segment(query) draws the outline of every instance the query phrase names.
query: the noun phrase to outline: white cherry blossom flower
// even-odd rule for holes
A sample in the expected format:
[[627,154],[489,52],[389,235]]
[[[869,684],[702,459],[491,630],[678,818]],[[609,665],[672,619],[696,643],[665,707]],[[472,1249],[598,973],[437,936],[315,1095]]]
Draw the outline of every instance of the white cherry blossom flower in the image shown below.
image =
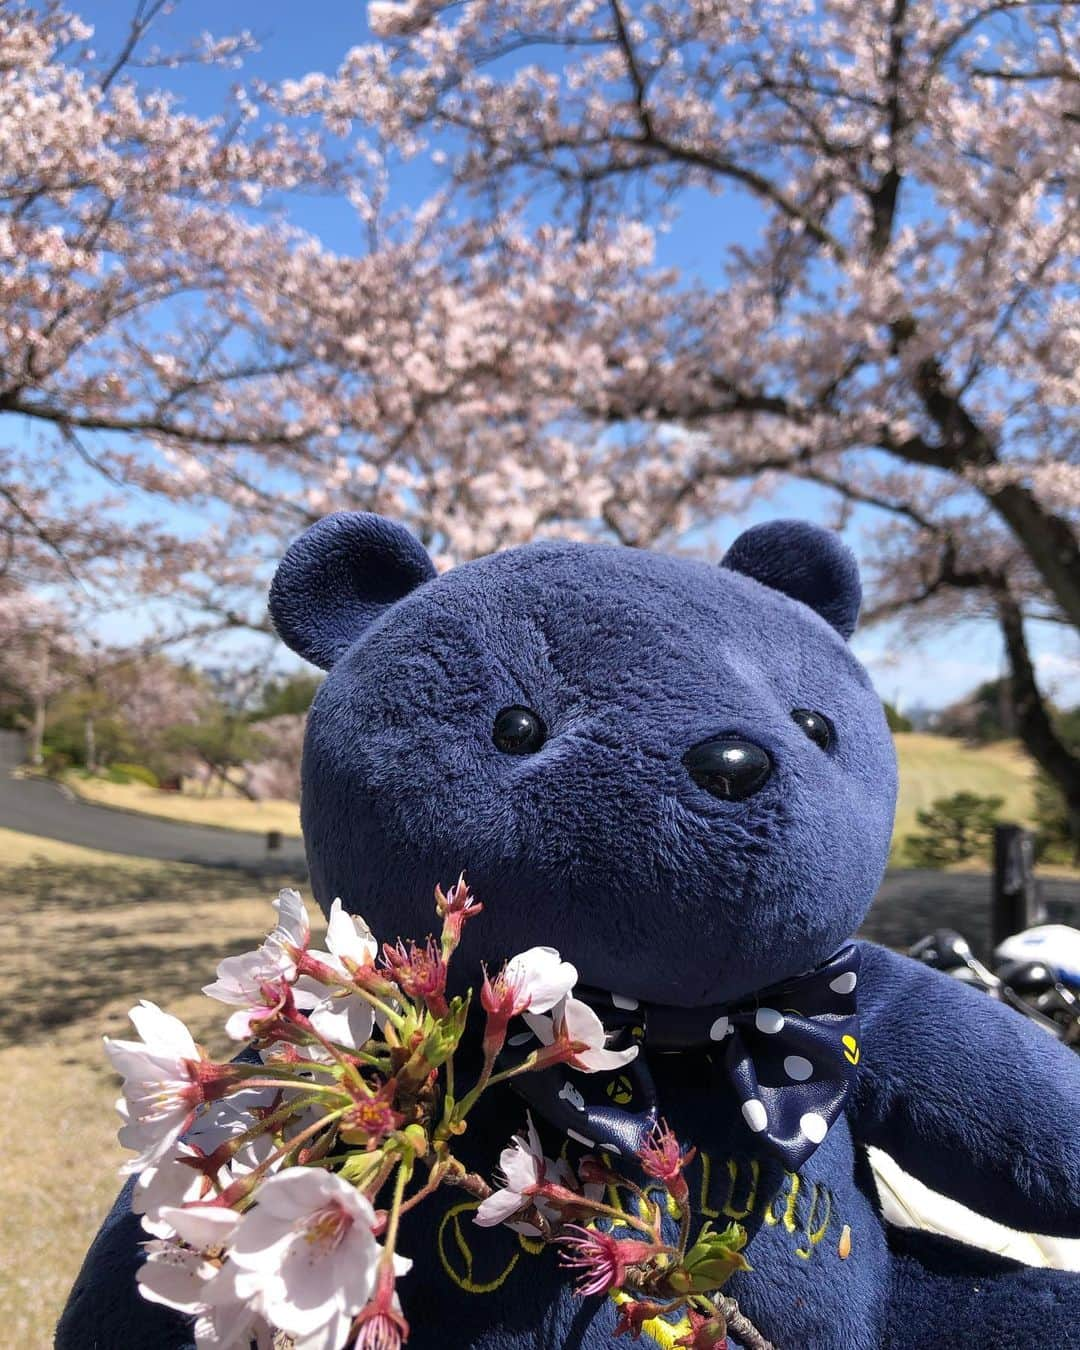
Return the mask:
[[323,953],[313,953],[325,959],[327,964],[336,965],[345,971],[344,961],[349,960],[359,965],[365,965],[374,961],[379,946],[363,917],[345,912],[340,898],[336,898],[331,905],[326,935],[326,942],[330,957]]
[[535,1014],[547,1012],[568,995],[577,982],[578,972],[574,965],[563,960],[556,949],[538,945],[512,957],[507,964],[504,977],[507,986],[515,991],[515,1013],[526,1011]]
[[[268,1107],[277,1095],[270,1089],[246,1089],[211,1103],[197,1115],[193,1124],[171,1153],[141,1171],[136,1180],[131,1202],[133,1211],[141,1215],[143,1229],[157,1238],[175,1237],[175,1230],[162,1217],[163,1207],[187,1205],[208,1197],[211,1184],[201,1171],[185,1163],[182,1159],[209,1155],[222,1143],[246,1131],[255,1119],[252,1111]],[[262,1134],[245,1142],[216,1173],[217,1184],[223,1189],[267,1160],[277,1147],[270,1135]]]
[[260,1350],[272,1350],[274,1339],[272,1329],[262,1315],[245,1299],[241,1298],[236,1289],[237,1269],[231,1261],[227,1262],[205,1288],[206,1306],[196,1318],[194,1329],[197,1350],[248,1350],[253,1341]]
[[218,1253],[234,1230],[241,1216],[226,1207],[209,1204],[163,1207],[161,1218],[183,1242],[157,1239],[147,1245],[147,1259],[135,1274],[143,1297],[185,1313],[198,1315],[207,1311],[213,1297],[212,1286],[221,1268],[209,1254]]
[[298,961],[310,943],[310,923],[306,908],[298,892],[287,888],[281,891],[273,904],[279,915],[279,922],[257,950],[225,958],[217,967],[217,980],[202,989],[206,995],[229,1005],[244,1008],[262,1004],[262,987],[283,981],[291,983],[296,979]]
[[324,1345],[330,1350],[344,1342],[352,1319],[371,1297],[380,1250],[373,1232],[375,1214],[368,1199],[339,1176],[317,1169],[291,1166],[265,1181],[259,1189],[256,1206],[243,1215],[228,1248],[237,1269],[236,1290],[241,1297],[252,1300],[271,1324],[297,1339],[312,1338],[312,1347]]
[[552,1045],[557,1039],[585,1044],[585,1049],[574,1054],[568,1061],[571,1066],[583,1072],[604,1072],[622,1067],[635,1058],[638,1052],[637,1045],[619,1051],[606,1049],[607,1034],[599,1017],[586,1003],[568,996],[553,1009],[550,1017],[525,1014],[525,1019],[544,1045]]
[[182,1142],[177,1145],[175,1154],[142,1170],[136,1180],[131,1201],[132,1210],[141,1216],[141,1227],[148,1233],[159,1239],[175,1237],[175,1229],[161,1217],[163,1208],[181,1206],[203,1199],[209,1189],[209,1182],[201,1172],[185,1164],[183,1158],[197,1156],[196,1151]]
[[181,1245],[177,1242],[158,1238],[146,1244],[147,1257],[136,1273],[136,1279],[143,1297],[152,1302],[161,1304],[186,1314],[200,1314],[207,1308],[206,1287],[217,1273],[218,1268],[204,1257],[202,1253]]
[[143,1297],[196,1317],[194,1329],[197,1350],[247,1350],[253,1339],[262,1350],[270,1350],[273,1341],[270,1327],[256,1307],[238,1294],[236,1287],[237,1268],[229,1261],[220,1266],[221,1252],[241,1217],[236,1213],[219,1205],[193,1205],[163,1209],[163,1218],[185,1243],[157,1240],[147,1245],[147,1258],[136,1275]]
[[199,1077],[199,1064],[206,1063],[188,1028],[177,1018],[163,1012],[157,1005],[144,1000],[128,1014],[142,1040],[138,1042],[105,1038],[105,1050],[114,1068],[123,1076],[123,1096],[115,1105],[126,1121],[118,1133],[121,1145],[137,1151],[138,1156],[123,1164],[123,1173],[137,1172],[162,1159],[192,1121],[197,1108],[205,1099],[205,1088]]
[[[370,1039],[374,1026],[374,1010],[365,1000],[355,995],[334,997],[328,985],[308,975],[303,975],[296,981],[294,996],[298,1007],[305,1010],[316,1031],[327,1040],[350,1049],[358,1050]],[[326,935],[327,951],[312,950],[311,957],[340,974],[344,982],[352,982],[347,962],[360,966],[372,965],[378,949],[377,942],[362,917],[346,913],[339,898],[332,903]]]
[[530,1236],[540,1236],[539,1227],[514,1217],[533,1205],[550,1221],[557,1220],[557,1212],[545,1198],[526,1194],[529,1189],[545,1181],[553,1182],[572,1190],[578,1187],[570,1167],[562,1160],[553,1160],[545,1156],[531,1115],[527,1114],[526,1136],[514,1135],[509,1146],[501,1152],[499,1167],[505,1185],[482,1201],[474,1217],[474,1222],[481,1226],[490,1227],[505,1224],[515,1231]]

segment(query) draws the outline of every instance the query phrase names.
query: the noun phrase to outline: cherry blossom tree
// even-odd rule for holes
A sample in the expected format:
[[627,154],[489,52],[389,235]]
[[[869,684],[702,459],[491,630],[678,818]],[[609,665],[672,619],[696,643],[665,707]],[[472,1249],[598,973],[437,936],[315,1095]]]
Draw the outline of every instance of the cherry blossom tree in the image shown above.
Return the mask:
[[[1080,765],[1060,740],[1035,681],[1025,626],[1033,620],[1080,626],[1079,298],[1075,260],[1080,239],[1080,12],[1074,2],[930,0],[690,0],[674,5],[608,0],[449,3],[405,0],[368,6],[379,41],[352,50],[334,80],[309,79],[294,101],[354,114],[409,156],[428,155],[449,193],[467,205],[475,248],[502,269],[507,295],[538,273],[537,259],[511,233],[528,231],[532,249],[574,257],[571,241],[635,240],[618,293],[552,274],[558,304],[535,312],[536,339],[507,347],[488,387],[500,429],[539,433],[537,454],[553,439],[598,447],[596,514],[619,539],[649,545],[714,517],[737,482],[761,488],[786,476],[812,481],[835,497],[841,523],[857,508],[869,531],[878,586],[871,613],[939,621],[959,615],[992,615],[1001,625],[1024,742],[1060,785],[1080,829]],[[649,222],[662,226],[691,192],[711,194],[720,220],[727,201],[752,202],[761,224],[755,242],[726,249],[718,287],[648,266]],[[541,209],[569,232],[526,227]],[[552,344],[574,359],[551,363]]]
[[[535,258],[536,273],[513,294],[502,292],[502,269],[476,245],[472,230],[446,228],[438,198],[404,219],[389,210],[378,149],[341,141],[345,120],[325,99],[296,117],[300,79],[282,88],[239,87],[221,116],[200,120],[153,83],[153,73],[182,61],[233,62],[249,39],[203,39],[187,52],[157,53],[146,36],[169,8],[160,0],[140,0],[123,51],[104,62],[89,48],[89,26],[54,5],[8,5],[0,16],[0,491],[0,534],[10,586],[70,585],[84,614],[92,603],[113,607],[135,595],[171,596],[191,608],[189,635],[219,626],[264,624],[265,571],[288,537],[333,506],[363,506],[407,518],[435,549],[456,557],[518,540],[546,523],[594,516],[604,488],[601,475],[588,476],[589,449],[551,437],[537,453],[541,423],[559,410],[538,379],[528,415],[515,389],[493,405],[492,383],[510,348],[528,346],[544,311],[555,326],[555,288],[618,286],[628,262],[624,243],[536,244],[523,235],[518,246],[523,277]],[[295,190],[348,194],[363,232],[356,254],[337,254],[290,222],[289,200]],[[549,343],[557,367],[545,379],[566,381],[578,350]],[[196,528],[165,527],[185,512]]]
[[24,718],[28,733],[28,758],[34,766],[42,763],[46,716],[50,700],[71,682],[73,648],[62,615],[28,591],[5,587],[0,576],[0,711],[18,721]]
[[[1004,632],[1022,736],[1080,817],[1080,768],[1061,744],[1032,672],[1027,629],[1035,620],[1080,625],[1077,228],[1080,98],[1077,5],[1069,0],[680,0],[679,4],[546,0],[381,0],[368,6],[374,39],[347,52],[339,70],[236,91],[220,118],[196,119],[154,85],[145,35],[162,5],[143,0],[123,52],[103,64],[86,50],[86,27],[53,7],[9,5],[0,14],[0,251],[0,524],[24,584],[62,573],[183,600],[203,626],[262,623],[261,583],[284,538],[327,509],[368,508],[403,518],[444,562],[548,533],[678,548],[723,513],[790,477],[814,483],[863,528],[877,582],[871,613],[942,619],[990,614]],[[754,241],[717,248],[714,285],[656,264],[656,239],[691,196],[756,212]],[[342,253],[289,221],[295,188],[346,194],[358,213],[358,247]],[[432,197],[402,214],[391,189],[404,158],[426,161]],[[180,504],[200,528],[169,533],[153,513],[133,524],[133,506],[160,498]],[[236,60],[247,40],[201,40],[185,59]]]

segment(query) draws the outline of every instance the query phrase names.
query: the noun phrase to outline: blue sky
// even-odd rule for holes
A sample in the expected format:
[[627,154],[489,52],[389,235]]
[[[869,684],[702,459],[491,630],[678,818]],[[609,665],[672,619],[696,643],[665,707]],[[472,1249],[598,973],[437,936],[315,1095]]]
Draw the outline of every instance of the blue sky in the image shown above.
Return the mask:
[[[205,0],[181,0],[175,14],[161,23],[157,39],[166,49],[205,29],[217,34],[249,28],[262,43],[262,50],[245,60],[244,75],[276,80],[318,69],[334,69],[349,47],[368,38],[365,2],[354,0],[232,0],[226,5]],[[1001,645],[994,625],[971,622],[952,626],[914,645],[892,625],[862,632],[855,638],[855,650],[870,669],[882,695],[905,706],[940,706],[1002,671]],[[735,193],[718,200],[703,193],[683,198],[681,216],[659,242],[659,260],[716,285],[723,251],[728,242],[752,239],[758,220],[752,205]],[[1030,633],[1040,673],[1049,691],[1064,702],[1080,702],[1080,641],[1047,625]],[[319,234],[332,248],[359,248],[359,231],[348,204],[320,199],[303,203],[293,214],[298,223]],[[747,523],[780,515],[819,516],[821,493],[807,485],[789,484],[771,501],[757,504],[745,518],[721,520],[715,532],[719,542],[729,542]],[[193,66],[174,72],[152,72],[151,78],[180,94],[193,111],[207,113],[219,109],[231,76]],[[101,53],[115,51],[134,5],[124,0],[71,0],[72,6],[96,28],[94,44]],[[419,200],[429,185],[422,165],[410,165],[391,185],[401,201]],[[857,532],[850,540],[858,548]]]

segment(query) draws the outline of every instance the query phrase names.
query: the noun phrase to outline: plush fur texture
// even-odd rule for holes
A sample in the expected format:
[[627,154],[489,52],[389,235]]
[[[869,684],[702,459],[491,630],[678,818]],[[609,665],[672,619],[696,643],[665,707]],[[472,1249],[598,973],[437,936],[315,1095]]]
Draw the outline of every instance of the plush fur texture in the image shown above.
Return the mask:
[[[486,912],[466,929],[462,974],[536,943],[557,945],[585,982],[652,1001],[692,1006],[734,999],[818,964],[858,927],[885,869],[895,795],[894,754],[878,697],[844,642],[856,619],[860,589],[853,559],[833,535],[801,523],[779,522],[744,534],[720,567],[619,548],[543,542],[473,562],[435,578],[416,541],[378,517],[339,515],[319,524],[290,550],[273,585],[272,614],[294,648],[331,669],[310,715],[303,770],[303,821],[315,895],[325,908],[338,894],[383,937],[430,931],[432,885],[465,871]],[[865,944],[859,990],[863,1032],[857,1087],[842,1118],[797,1177],[756,1152],[719,1067],[706,1055],[663,1056],[654,1067],[666,1117],[682,1138],[699,1146],[689,1183],[699,1214],[745,1224],[752,1268],[730,1290],[780,1350],[871,1350],[880,1346],[1080,1346],[1080,1278],[1020,1268],[943,1240],[892,1232],[882,1223],[862,1145],[879,1144],[930,1184],[1004,1223],[1043,1232],[1080,1236],[1080,1060],[1012,1012],[904,958]],[[401,1287],[416,1347],[602,1347],[610,1345],[617,1310],[609,1300],[576,1298],[553,1258],[506,1230],[477,1229],[467,1197],[450,1190],[406,1219],[401,1246],[417,1263]],[[88,1258],[59,1331],[62,1349],[186,1345],[184,1322],[140,1303],[133,1286],[139,1233],[122,1198]],[[749,741],[767,751],[773,772],[745,801],[718,800],[693,782],[681,760],[688,748],[717,735]],[[488,1174],[524,1112],[514,1095],[493,1093],[462,1142],[470,1162]],[[548,733],[536,754],[506,755],[491,739],[496,713],[513,704],[535,709]],[[822,713],[836,733],[824,750],[791,718],[795,708]],[[680,1332],[654,1326],[651,1344],[669,1345]]]

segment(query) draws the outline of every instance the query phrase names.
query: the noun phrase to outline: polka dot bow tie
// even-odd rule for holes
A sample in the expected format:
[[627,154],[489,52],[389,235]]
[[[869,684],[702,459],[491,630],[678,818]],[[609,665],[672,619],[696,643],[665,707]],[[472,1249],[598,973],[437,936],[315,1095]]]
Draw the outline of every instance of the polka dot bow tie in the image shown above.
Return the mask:
[[[855,994],[860,958],[858,949],[849,943],[819,967],[732,1004],[694,1009],[642,1003],[616,994],[577,987],[573,995],[591,1006],[606,1027],[610,1049],[639,1045],[639,1055],[626,1066],[612,1072],[587,1074],[562,1066],[513,1078],[514,1087],[540,1115],[581,1143],[628,1155],[638,1150],[662,1114],[648,1060],[652,1054],[712,1047],[720,1052],[747,1130],[794,1172],[811,1156],[843,1109],[860,1058],[859,1029]],[[528,1033],[510,1036],[508,1055],[527,1053],[534,1038]]]

